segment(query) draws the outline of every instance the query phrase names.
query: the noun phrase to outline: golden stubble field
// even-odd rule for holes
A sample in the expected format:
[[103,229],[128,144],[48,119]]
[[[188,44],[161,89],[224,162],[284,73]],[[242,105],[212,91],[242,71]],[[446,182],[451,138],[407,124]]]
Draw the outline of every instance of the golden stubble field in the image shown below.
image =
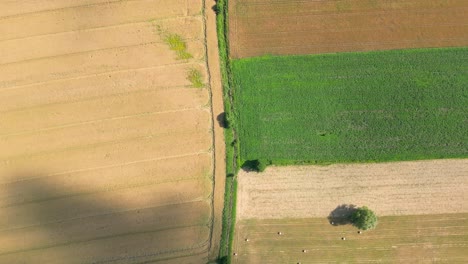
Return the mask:
[[[120,1],[98,0],[44,0],[40,1],[6,1],[0,3],[0,257],[1,263],[205,263],[211,250],[213,254],[217,238],[212,239],[212,233],[219,234],[218,219],[222,205],[222,191],[215,195],[213,130],[218,130],[212,119],[210,76],[206,61],[212,52],[206,49],[205,36],[212,37],[214,24],[207,27],[210,32],[206,33],[203,0],[148,0]],[[184,60],[178,59],[156,27],[182,37],[192,58]],[[193,88],[186,75],[191,68],[201,72],[204,88]],[[216,169],[224,172],[224,164],[217,164]]]
[[299,166],[269,167],[264,173],[247,172],[243,171],[238,174],[238,192],[237,219],[263,219],[325,217],[338,206],[344,204],[351,204],[359,206],[367,205],[379,215],[404,215],[450,213],[468,213],[468,204],[463,201],[468,200],[468,159],[442,159],[438,160],[395,162],[367,164],[338,164],[326,166]]
[[[395,263],[464,263],[468,257],[467,251],[468,245],[468,205],[468,159],[449,159],[443,160],[414,161],[367,164],[340,164],[325,166],[302,166],[268,167],[264,173],[240,172],[238,176],[237,219],[233,249],[232,263],[316,263],[345,262],[360,263],[364,262]],[[349,225],[331,225],[328,217],[332,211],[340,213],[344,211],[334,210],[343,204],[347,205],[368,206],[380,217],[379,224],[376,229],[357,235],[357,229]]]

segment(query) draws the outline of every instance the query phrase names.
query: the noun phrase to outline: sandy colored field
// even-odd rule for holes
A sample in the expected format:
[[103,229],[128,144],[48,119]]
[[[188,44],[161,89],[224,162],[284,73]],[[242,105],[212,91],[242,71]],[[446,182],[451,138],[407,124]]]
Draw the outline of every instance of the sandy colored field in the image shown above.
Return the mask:
[[[413,263],[465,263],[468,258],[468,214],[458,214],[381,217],[378,229],[358,234],[356,228],[348,225],[342,226],[331,226],[325,218],[290,219],[276,220],[244,220],[237,223],[236,235],[233,252],[239,254],[232,257],[232,263],[246,263],[250,264],[263,263]],[[345,241],[341,241],[341,237],[346,237]],[[283,234],[279,237],[280,230]],[[301,250],[307,250],[306,254]],[[244,240],[248,238],[248,243]]]
[[231,0],[229,8],[230,26],[229,30],[231,55],[235,58],[249,57],[270,54],[275,55],[298,54],[312,54],[357,51],[365,51],[410,48],[463,46],[468,45],[468,20],[466,16],[468,9],[468,2],[463,0],[426,0],[408,1],[404,0],[390,1],[381,0],[311,1],[238,0]]
[[262,219],[275,218],[292,218],[325,217],[338,206],[344,204],[365,205],[371,208],[380,216],[389,215],[406,215],[452,213],[468,213],[468,207],[468,172],[468,159],[453,159],[449,160],[438,160],[368,164],[342,164],[326,166],[304,166],[270,167],[263,173],[245,172],[240,172],[238,176],[238,188],[237,219],[258,218]]
[[[0,89],[0,263],[205,263],[217,253],[222,205],[224,183],[214,177],[224,178],[224,149],[218,150],[214,143],[223,146],[222,131],[212,120],[222,111],[222,100],[209,88],[220,89],[219,77],[209,75],[218,61],[212,61],[213,54],[205,46],[207,35],[202,0],[133,0],[125,1],[101,0],[59,1],[55,0],[29,1],[3,1],[0,7]],[[178,34],[183,37],[193,58],[180,61],[156,29],[157,24],[167,32]],[[187,71],[194,68],[201,72],[206,88],[194,89],[187,79]],[[218,47],[211,40],[207,45],[211,50]],[[216,109],[212,109],[211,99],[216,100]]]

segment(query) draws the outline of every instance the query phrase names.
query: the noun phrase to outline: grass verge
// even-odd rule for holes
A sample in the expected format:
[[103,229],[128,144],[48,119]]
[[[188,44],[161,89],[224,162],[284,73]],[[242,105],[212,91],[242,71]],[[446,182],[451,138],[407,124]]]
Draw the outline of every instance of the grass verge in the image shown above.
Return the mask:
[[236,117],[233,109],[234,101],[234,96],[232,88],[232,79],[228,45],[228,0],[218,0],[214,9],[217,14],[217,19],[216,19],[220,61],[221,76],[223,91],[223,97],[225,112],[225,122],[226,162],[226,174],[227,174],[222,224],[223,225],[220,246],[219,259],[226,263],[231,263],[231,250],[234,237],[235,215],[235,209],[237,185],[236,175],[239,167],[239,154],[238,156],[239,143],[236,130]]
[[460,158],[468,156],[468,120],[466,116],[468,109],[468,83],[467,70],[468,48],[444,48],[440,49],[425,49],[276,57],[261,57],[236,60],[232,63],[236,97],[235,108],[238,113],[238,131],[241,142],[240,153],[243,160],[267,159],[278,165],[302,163],[314,163],[319,164],[351,162],[372,162],[442,158]]

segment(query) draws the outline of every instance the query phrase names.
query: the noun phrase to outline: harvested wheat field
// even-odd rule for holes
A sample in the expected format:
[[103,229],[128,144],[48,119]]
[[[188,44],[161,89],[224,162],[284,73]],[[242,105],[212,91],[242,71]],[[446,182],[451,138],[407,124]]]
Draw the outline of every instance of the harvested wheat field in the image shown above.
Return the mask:
[[[326,218],[244,220],[237,223],[236,234],[233,251],[237,254],[232,257],[232,263],[244,263],[248,264],[263,263],[273,264],[282,263],[424,263],[443,263],[452,264],[465,263],[468,258],[468,213],[461,214],[446,214],[415,216],[388,216],[379,218],[379,225],[376,230],[366,231],[359,234],[356,228],[349,225],[335,226],[329,224]],[[282,235],[277,234],[282,231]]]
[[327,217],[337,206],[344,204],[351,204],[359,206],[367,205],[379,215],[406,215],[452,213],[468,213],[468,178],[468,159],[446,159],[438,160],[381,163],[367,164],[340,164],[325,166],[303,166],[269,167],[264,173],[246,172],[240,172],[238,176],[239,187],[238,192],[237,215],[238,219],[252,219]]
[[232,57],[239,58],[263,55],[314,54],[324,53],[415,48],[468,46],[468,20],[466,14],[468,10],[468,2],[464,0],[418,0],[414,1],[398,0],[394,1],[376,0],[355,0],[309,1],[296,0],[290,1],[262,0],[229,0],[229,24],[230,48]]
[[[44,0],[40,1],[3,1],[0,5],[0,139],[0,263],[206,263],[217,251],[220,209],[223,194],[215,191],[215,152],[213,131],[218,130],[212,121],[218,110],[212,110],[209,71],[207,65],[206,28],[203,9],[203,0],[145,0],[123,1],[95,0]],[[217,164],[222,172],[225,165]]]
[[[360,263],[364,262],[403,263],[464,263],[468,256],[468,207],[465,201],[468,200],[468,161],[464,159],[435,160],[368,164],[340,164],[325,166],[304,166],[268,167],[264,173],[246,172],[239,172],[238,179],[237,221],[233,247],[232,263],[318,263],[345,262]],[[357,229],[343,221],[342,217],[349,205],[367,206],[376,212],[379,217],[379,223],[376,229],[359,234]]]

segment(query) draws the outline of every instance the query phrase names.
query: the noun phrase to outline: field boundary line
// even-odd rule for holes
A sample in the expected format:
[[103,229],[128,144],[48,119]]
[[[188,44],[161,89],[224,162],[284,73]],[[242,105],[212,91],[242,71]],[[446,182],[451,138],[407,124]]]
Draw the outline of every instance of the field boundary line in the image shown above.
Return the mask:
[[[24,112],[36,109],[39,109],[56,105],[67,104],[67,105],[72,104],[77,104],[77,103],[93,101],[101,99],[110,98],[118,98],[129,95],[133,95],[151,93],[155,93],[164,91],[168,91],[180,89],[187,89],[194,90],[188,85],[177,85],[173,86],[151,86],[154,88],[144,89],[136,89],[132,91],[111,94],[98,96],[93,96],[77,100],[63,101],[54,102],[34,105],[32,106],[12,109],[4,111],[0,111],[0,114],[6,114],[13,113]],[[173,110],[165,110],[168,112],[178,111],[178,109]],[[0,137],[5,135],[9,134],[0,134]],[[202,106],[197,108],[203,108]],[[165,112],[164,110],[159,112]],[[156,113],[155,111],[150,113]],[[198,107],[193,107],[194,109]]]
[[4,182],[0,183],[0,185],[9,184],[26,181],[37,179],[39,179],[56,176],[70,174],[75,173],[86,172],[96,170],[126,166],[141,163],[156,161],[172,159],[179,158],[188,157],[196,155],[207,154],[211,153],[208,151],[200,151],[202,152],[197,152],[178,155],[169,156],[156,158],[139,160],[128,162],[122,163],[103,166],[85,168],[83,169],[71,170],[55,173],[49,174],[44,176],[36,177],[32,177],[23,179],[19,179],[14,181]]
[[[347,28],[344,30],[330,30],[314,31],[314,35],[316,33],[340,33],[348,31],[375,31],[381,29],[378,27],[369,27],[365,28],[364,27],[360,28]],[[286,34],[290,34],[291,32],[298,33],[308,33],[311,31],[309,30],[303,30],[293,31],[289,30],[291,31],[279,31],[269,32],[263,31],[248,33],[241,33],[244,35],[267,35]],[[467,24],[436,24],[417,26],[406,27],[406,29],[422,28],[437,27],[443,27],[464,26],[468,26],[468,22]]]
[[152,22],[165,21],[178,20],[186,18],[192,18],[199,19],[200,15],[189,15],[185,16],[178,16],[174,18],[170,17],[166,18],[150,20],[146,20],[124,23],[116,24],[105,26],[101,26],[82,29],[75,30],[63,31],[52,33],[48,33],[23,37],[0,40],[0,43],[4,42],[20,40],[31,38],[46,37],[46,36],[66,34],[75,33],[85,32],[98,31],[114,28],[124,27],[136,25],[147,25],[152,26]]
[[202,42],[204,50],[205,63],[204,64],[206,69],[207,75],[207,89],[209,94],[210,102],[210,122],[211,134],[212,148],[213,148],[211,157],[212,161],[211,172],[212,176],[211,183],[210,206],[210,228],[208,246],[209,255],[212,249],[213,241],[213,230],[215,222],[215,187],[217,174],[216,171],[217,162],[216,147],[215,127],[214,125],[215,121],[214,117],[213,100],[213,95],[211,82],[212,80],[208,59],[207,31],[206,12],[205,8],[206,0],[202,0],[202,8],[201,12],[202,14],[203,40]]
[[15,14],[14,15],[2,16],[1,15],[0,20],[4,20],[6,19],[13,18],[30,15],[34,14],[50,12],[54,12],[68,9],[72,9],[84,7],[88,7],[106,5],[117,3],[126,2],[139,1],[141,0],[106,0],[106,2],[96,3],[89,3],[91,4],[73,6],[58,8],[52,9],[48,9],[30,12]]
[[90,31],[95,30],[99,30],[109,28],[117,27],[125,25],[138,24],[148,23],[155,22],[169,21],[187,18],[197,18],[201,16],[199,15],[185,15],[181,16],[173,16],[169,17],[146,20],[135,21],[124,23],[103,26],[84,28],[80,28],[73,30],[62,31],[50,33],[41,34],[33,35],[22,37],[6,39],[0,39],[0,42],[4,42],[8,41],[19,40],[30,38],[46,36],[51,35],[55,35],[73,32]]
[[[103,189],[90,192],[84,192],[74,193],[66,195],[51,197],[36,200],[24,201],[19,203],[9,204],[4,206],[0,206],[0,209],[5,208],[11,208],[17,206],[22,206],[28,204],[34,204],[41,203],[49,201],[58,200],[77,197],[91,195],[106,193],[131,189],[141,188],[148,187],[152,187],[165,184],[177,182],[181,182],[196,181],[200,182],[205,181],[203,178],[197,177],[192,177],[188,178],[178,178],[155,183],[141,184],[128,185],[125,187],[117,186],[113,188],[107,189]],[[49,177],[41,177],[44,178],[51,178]],[[6,184],[0,184],[1,186]]]
[[[343,46],[348,47],[353,45],[348,43],[355,43],[354,45],[369,45],[367,46],[376,45],[388,45],[402,43],[416,43],[421,40],[415,40],[417,41],[409,40],[406,41],[397,41],[375,42],[352,42],[337,44],[336,45],[332,44],[325,45],[321,44],[311,45],[291,45],[273,46],[269,46],[270,48],[277,49],[281,48],[302,47],[339,47]],[[464,40],[467,38],[447,38],[445,39],[435,40],[435,42],[444,42],[460,40]],[[440,49],[440,47],[432,47],[434,48],[426,47],[422,47],[420,48],[407,48],[393,49],[396,50],[401,50],[422,49]],[[321,53],[317,54],[304,55],[306,56],[323,55],[328,53]],[[248,49],[252,50],[264,48],[262,47],[251,47]],[[443,47],[446,48],[464,48],[459,46],[455,46],[453,47]],[[351,51],[349,52],[339,52],[342,53],[355,53],[359,51]],[[243,48],[247,47],[244,45],[238,45],[239,47]],[[361,51],[361,53],[369,52],[371,51]],[[385,50],[378,50],[375,52],[383,51]],[[295,56],[302,56],[300,55],[292,55]],[[282,55],[276,55],[279,56],[284,56]],[[332,53],[337,53],[336,51]],[[254,56],[257,57],[259,56]]]
[[[161,135],[154,134],[144,135],[114,140],[99,142],[91,144],[74,146],[61,149],[52,150],[48,151],[38,152],[32,154],[20,155],[11,157],[6,159],[0,160],[0,163],[4,163],[3,164],[11,162],[13,160],[20,160],[27,159],[39,156],[47,156],[53,154],[70,151],[77,150],[84,150],[88,149],[93,148],[117,144],[124,142],[128,142],[142,140],[150,140],[156,136],[167,135],[172,135],[169,133],[159,134]],[[204,134],[207,132],[195,131],[188,132],[176,133],[179,135],[202,134]]]
[[[8,231],[25,229],[30,228],[46,225],[50,225],[67,222],[86,219],[95,217],[99,217],[112,215],[117,214],[123,214],[135,211],[142,210],[153,209],[163,207],[167,207],[177,205],[184,205],[198,203],[205,202],[208,200],[203,198],[198,198],[187,201],[176,203],[167,203],[154,206],[144,207],[137,207],[129,209],[123,210],[117,210],[112,212],[108,212],[99,214],[86,215],[78,217],[66,218],[55,221],[44,222],[37,224],[12,228],[8,229],[0,229],[0,233]],[[2,255],[0,252],[0,256]]]
[[224,120],[228,122],[228,126],[225,130],[226,168],[226,173],[224,203],[222,222],[222,229],[219,253],[218,259],[227,263],[231,263],[231,254],[233,239],[236,210],[235,206],[236,202],[237,174],[239,167],[239,142],[236,129],[237,117],[233,107],[234,103],[233,86],[233,81],[231,67],[231,62],[229,46],[229,7],[231,2],[228,0],[219,0],[215,2],[217,14],[216,19],[221,75],[224,105]]
[[[143,231],[131,232],[124,233],[105,236],[92,238],[92,239],[73,241],[41,247],[32,248],[23,250],[12,251],[0,253],[0,256],[28,252],[47,249],[64,246],[67,246],[75,244],[87,243],[97,241],[109,239],[118,237],[122,237],[138,235],[150,233],[157,233],[172,230],[199,227],[205,227],[205,225],[181,225],[183,226],[178,226],[170,228],[163,229],[147,230]],[[205,242],[199,244],[205,244]],[[160,252],[156,254],[161,254]],[[162,253],[165,254],[167,253]]]
[[187,66],[197,64],[196,62],[182,62],[178,63],[173,63],[165,65],[160,65],[144,67],[127,69],[123,70],[118,70],[91,74],[65,78],[49,80],[45,81],[27,84],[12,86],[10,87],[0,88],[0,93],[3,91],[7,91],[24,88],[26,87],[46,85],[47,84],[62,82],[66,81],[84,79],[88,78],[97,77],[104,75],[134,71],[142,71],[161,68],[166,67],[173,67],[186,65]]
[[[266,16],[258,17],[254,15],[252,16],[242,16],[246,19],[257,20],[266,20],[281,17],[279,18],[292,17],[299,17],[324,16],[349,16],[353,15],[374,14],[385,14],[390,12],[384,10],[378,11],[372,10],[370,11],[357,11],[353,12],[347,11],[346,13],[334,12],[327,12],[305,13],[296,13],[289,15],[281,16],[275,15],[277,16]],[[424,9],[416,8],[418,9],[411,10],[407,10],[407,12],[412,11],[411,14],[417,13],[418,14],[426,14],[427,12],[432,10],[440,12],[440,9],[436,8],[428,8]],[[450,9],[461,10],[468,9],[468,7],[461,8],[457,7],[451,7],[449,8],[444,8],[444,10]]]
[[26,86],[33,86],[52,83],[56,82],[60,82],[66,80],[73,80],[84,79],[86,78],[99,76],[109,74],[127,72],[143,70],[147,70],[161,68],[171,66],[187,65],[194,64],[193,62],[174,62],[176,63],[171,63],[162,65],[158,65],[143,67],[133,68],[118,70],[111,71],[101,72],[85,75],[70,77],[54,79],[38,82],[18,85],[2,87],[0,87],[0,92],[4,91],[5,90],[11,90]]
[[[118,46],[105,48],[96,49],[80,51],[60,54],[56,55],[46,56],[22,60],[9,62],[0,64],[0,68],[2,66],[7,66],[12,64],[25,63],[34,61],[38,61],[47,59],[51,59],[63,57],[83,54],[102,51],[106,51],[116,49],[121,49],[133,47],[144,46],[149,46],[155,44],[162,44],[165,42],[162,40],[158,41],[152,41],[131,45]],[[186,38],[185,40],[190,43],[196,42],[201,40],[198,38]]]
[[[151,41],[149,42],[142,43],[131,45],[119,46],[99,49],[83,51],[74,52],[56,55],[41,57],[6,63],[0,64],[0,67],[4,66],[8,66],[14,64],[26,63],[30,62],[50,59],[54,59],[63,57],[67,57],[76,55],[80,55],[84,54],[89,53],[114,50],[132,48],[136,48],[140,46],[151,46],[157,44],[164,44],[164,41]],[[200,39],[196,38],[191,38],[186,40],[190,43],[192,43],[200,41]]]
[[14,133],[0,135],[0,138],[6,137],[19,136],[23,135],[39,133],[41,132],[55,130],[64,128],[73,127],[90,124],[106,121],[126,119],[145,116],[154,115],[160,115],[170,113],[175,113],[188,111],[199,110],[203,110],[203,106],[199,107],[187,108],[180,109],[161,111],[149,112],[145,112],[137,114],[120,116],[94,120],[80,122],[67,124],[63,125],[44,128],[35,130],[31,130]]

